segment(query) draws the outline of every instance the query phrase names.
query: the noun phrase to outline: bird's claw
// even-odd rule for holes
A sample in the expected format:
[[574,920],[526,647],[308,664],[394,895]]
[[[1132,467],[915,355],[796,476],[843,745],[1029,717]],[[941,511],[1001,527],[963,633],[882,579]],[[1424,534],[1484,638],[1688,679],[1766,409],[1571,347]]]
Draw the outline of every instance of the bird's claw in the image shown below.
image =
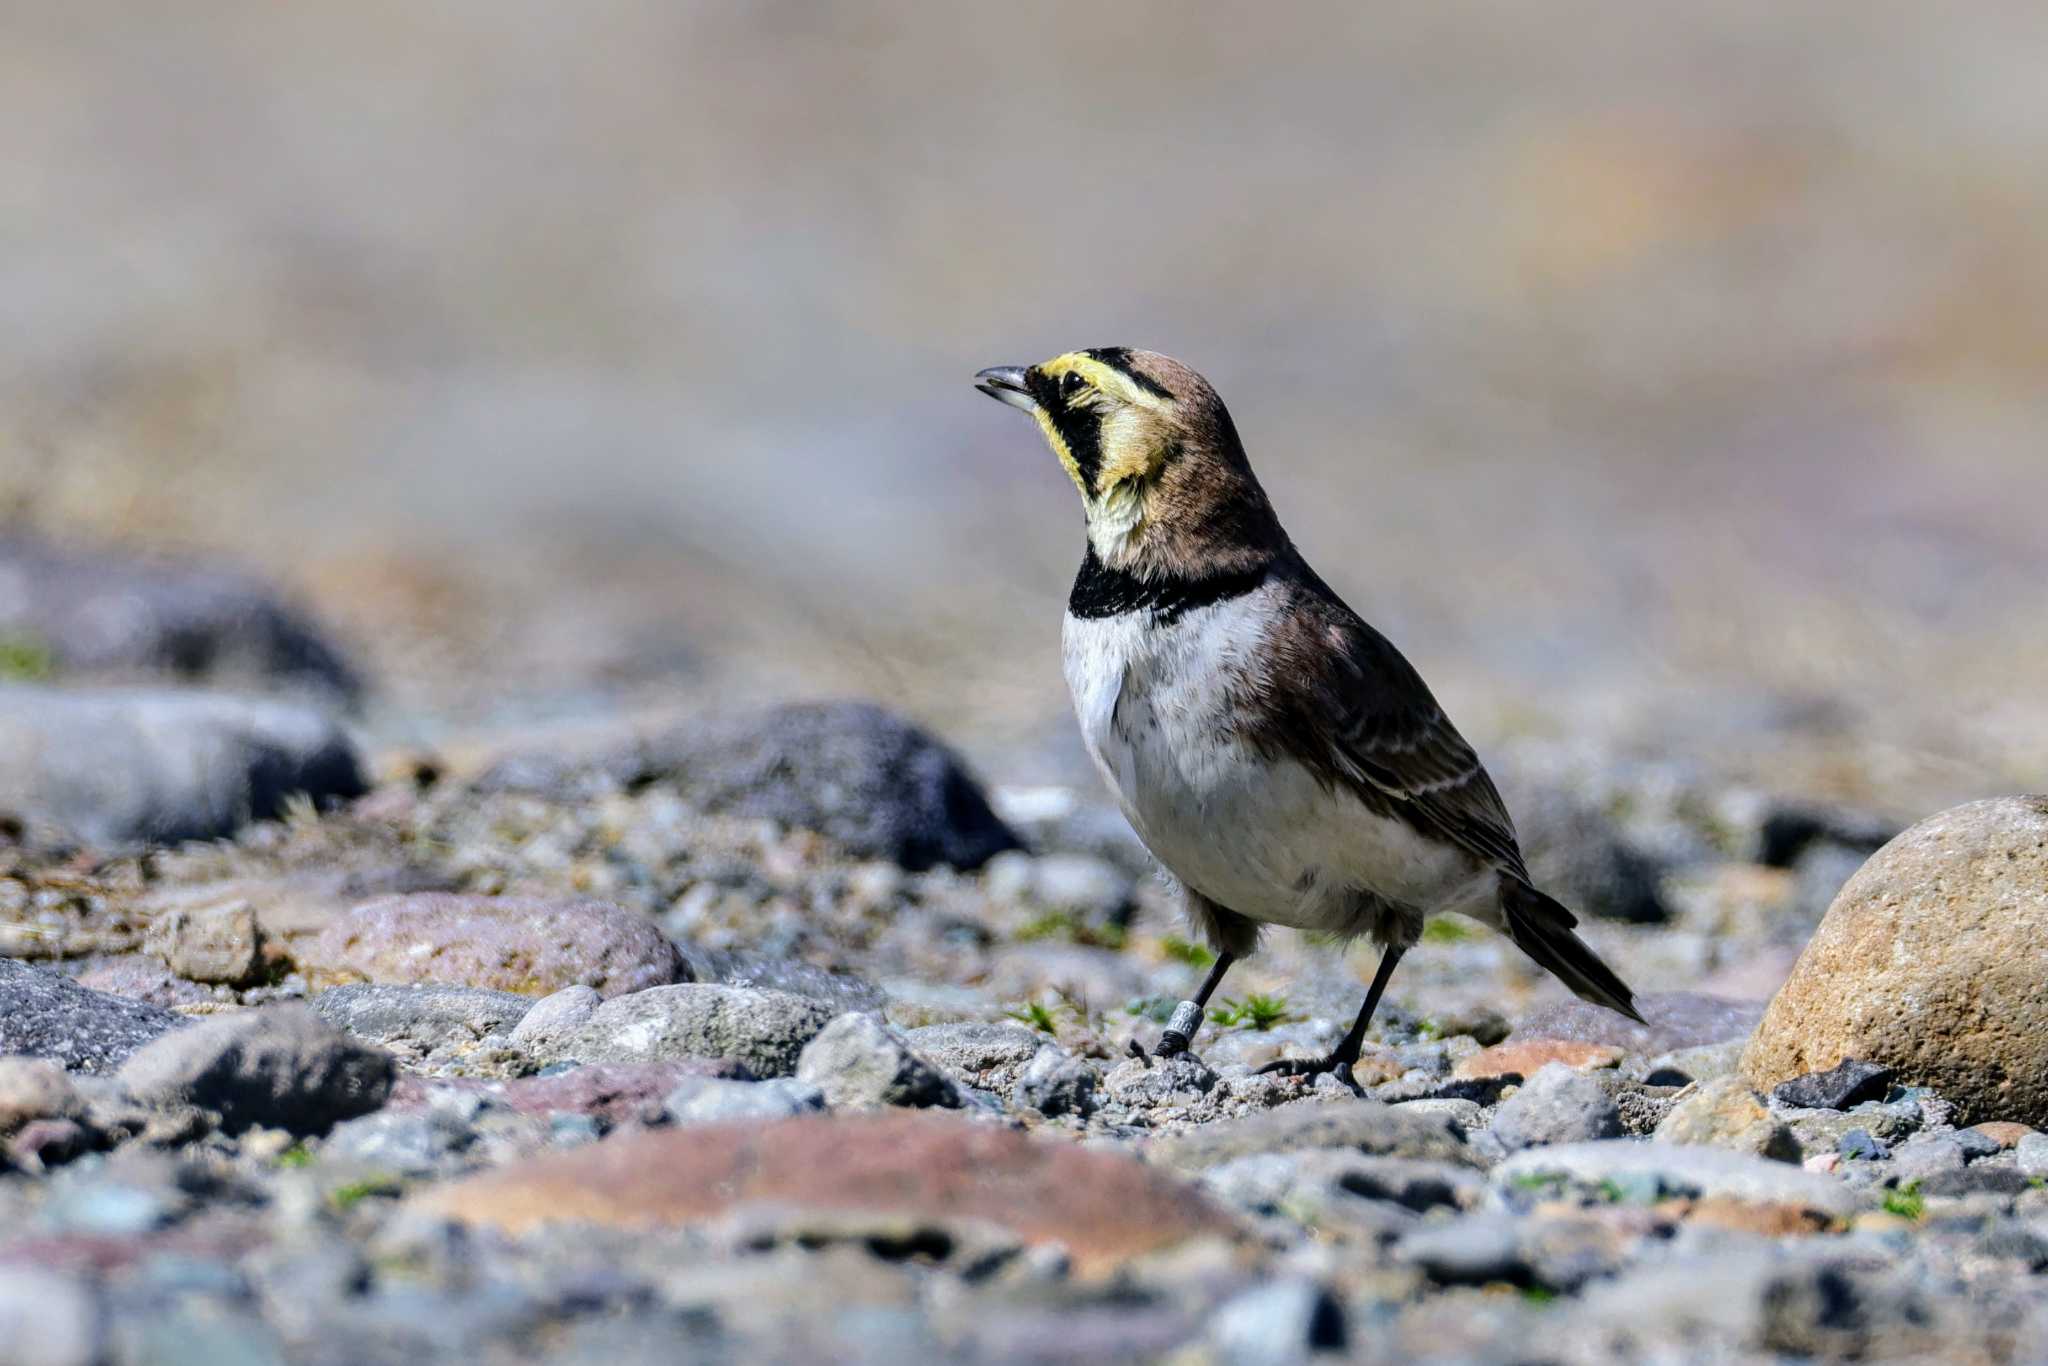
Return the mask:
[[1257,1069],[1258,1074],[1311,1078],[1326,1073],[1331,1074],[1357,1097],[1366,1098],[1366,1092],[1356,1079],[1351,1061],[1334,1057],[1326,1057],[1317,1059],[1285,1058],[1271,1062]]

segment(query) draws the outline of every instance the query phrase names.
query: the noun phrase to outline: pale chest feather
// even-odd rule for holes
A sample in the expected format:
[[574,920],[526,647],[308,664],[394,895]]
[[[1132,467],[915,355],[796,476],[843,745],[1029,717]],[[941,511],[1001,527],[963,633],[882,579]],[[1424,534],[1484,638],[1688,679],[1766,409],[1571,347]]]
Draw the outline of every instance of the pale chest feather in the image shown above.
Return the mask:
[[1306,928],[1346,931],[1358,890],[1434,910],[1472,873],[1463,860],[1420,838],[1402,822],[1376,816],[1351,796],[1325,788],[1303,765],[1258,753],[1237,714],[1248,677],[1258,670],[1275,602],[1262,590],[1196,609],[1164,624],[1143,611],[1098,618],[1067,618],[1062,638],[1065,670],[1085,746],[1134,829],[1170,872],[1214,901],[1257,920]]

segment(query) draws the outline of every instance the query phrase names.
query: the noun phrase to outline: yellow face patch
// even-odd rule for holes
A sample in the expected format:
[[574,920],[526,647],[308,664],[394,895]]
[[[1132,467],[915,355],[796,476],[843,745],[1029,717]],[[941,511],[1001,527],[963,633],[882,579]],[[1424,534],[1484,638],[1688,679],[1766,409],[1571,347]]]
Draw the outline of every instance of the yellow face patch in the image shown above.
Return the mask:
[[1084,352],[1071,352],[1033,367],[1045,386],[1034,414],[1049,444],[1089,504],[1121,488],[1127,491],[1155,475],[1163,462],[1169,445],[1168,399],[1112,365]]

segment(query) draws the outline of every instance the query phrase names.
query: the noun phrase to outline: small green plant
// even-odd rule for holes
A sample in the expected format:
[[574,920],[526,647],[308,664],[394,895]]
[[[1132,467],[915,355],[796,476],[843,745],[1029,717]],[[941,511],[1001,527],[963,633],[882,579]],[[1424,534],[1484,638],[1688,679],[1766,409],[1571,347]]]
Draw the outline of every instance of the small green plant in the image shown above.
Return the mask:
[[281,1168],[290,1169],[304,1168],[312,1163],[313,1156],[303,1143],[295,1143],[277,1156],[276,1165]]
[[1041,1032],[1057,1037],[1058,1027],[1053,1011],[1041,1002],[1034,1001],[1005,1012],[1006,1017],[1015,1020]]
[[1519,1288],[1518,1294],[1523,1301],[1535,1305],[1548,1305],[1559,1299],[1556,1291],[1540,1285],[1531,1285]]
[[1164,994],[1131,999],[1125,1007],[1126,1013],[1131,1016],[1148,1020],[1161,1025],[1168,1023],[1178,999]]
[[346,1212],[369,1197],[398,1194],[402,1187],[395,1179],[387,1176],[373,1176],[340,1186],[329,1193],[328,1202],[337,1212]]
[[1161,940],[1161,949],[1166,957],[1199,969],[1208,968],[1215,960],[1215,954],[1205,947],[1175,935],[1168,935]]
[[1416,1023],[1414,1030],[1415,1036],[1418,1042],[1429,1042],[1444,1037],[1444,1030],[1442,1025],[1430,1018],[1424,1018]]
[[36,681],[48,678],[54,672],[55,660],[47,644],[34,635],[25,633],[0,633],[0,679],[16,681]]
[[1097,925],[1089,923],[1068,910],[1054,910],[1041,913],[1017,931],[1014,937],[1020,943],[1062,938],[1075,944],[1117,950],[1123,948],[1127,936],[1123,928],[1116,925]]
[[1425,943],[1450,944],[1463,942],[1474,937],[1474,931],[1461,921],[1447,917],[1429,920],[1425,925],[1421,936]]
[[1509,1184],[1514,1188],[1530,1195],[1553,1194],[1561,1192],[1565,1184],[1565,1177],[1559,1172],[1527,1172],[1514,1175],[1509,1178]]
[[1246,1027],[1263,1032],[1294,1018],[1284,997],[1254,994],[1241,999],[1227,998],[1210,1012],[1211,1021],[1223,1027]]
[[1882,1207],[1887,1212],[1912,1221],[1919,1221],[1925,1214],[1925,1201],[1919,1190],[1920,1183],[1916,1180],[1886,1192],[1883,1198]]

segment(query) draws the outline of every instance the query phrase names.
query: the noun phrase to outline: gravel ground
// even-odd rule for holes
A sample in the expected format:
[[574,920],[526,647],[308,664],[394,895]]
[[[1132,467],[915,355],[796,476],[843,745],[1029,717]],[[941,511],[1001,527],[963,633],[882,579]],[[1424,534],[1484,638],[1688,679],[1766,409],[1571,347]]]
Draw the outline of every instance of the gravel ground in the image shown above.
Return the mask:
[[[2021,1361],[2048,1322],[2048,1138],[2022,1123],[1962,1125],[1944,1097],[1870,1066],[1759,1094],[1738,1073],[1740,1050],[1831,892],[1809,883],[1876,834],[1853,813],[1782,809],[1743,791],[1648,781],[1571,828],[1634,851],[1661,917],[1590,920],[1590,937],[1643,992],[1647,1028],[1575,1004],[1489,931],[1435,931],[1402,968],[1358,1072],[1370,1095],[1255,1073],[1261,1062],[1327,1047],[1350,1018],[1371,955],[1279,934],[1236,978],[1190,1059],[1131,1058],[1202,969],[1155,878],[1088,791],[1002,788],[953,813],[996,852],[971,870],[856,857],[843,840],[737,812],[774,797],[783,770],[750,759],[743,801],[730,772],[619,766],[603,746],[539,766],[532,750],[467,774],[416,769],[325,811],[306,801],[230,840],[99,856],[31,838],[0,851],[0,901],[15,952],[0,1028],[0,1061],[0,1315],[18,1361],[552,1361],[929,1357],[969,1361],[1724,1360],[1811,1356]],[[835,775],[803,775],[822,811],[843,791],[890,829],[943,820],[867,735],[882,713],[841,708]],[[816,745],[817,716],[724,716],[712,733]]]

